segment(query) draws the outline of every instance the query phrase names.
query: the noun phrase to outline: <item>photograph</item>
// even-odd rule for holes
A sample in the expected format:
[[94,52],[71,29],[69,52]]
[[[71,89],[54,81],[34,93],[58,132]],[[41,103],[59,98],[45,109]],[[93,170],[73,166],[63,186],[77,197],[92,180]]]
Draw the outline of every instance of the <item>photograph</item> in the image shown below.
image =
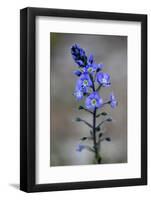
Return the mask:
[[127,36],[113,35],[103,35],[87,34],[50,32],[50,167],[65,166],[104,164],[127,163],[127,79]]
[[27,192],[38,192],[102,188],[147,185],[147,14],[142,14],[92,11],[28,7],[21,10],[20,15],[20,106],[21,110],[20,115],[20,190]]

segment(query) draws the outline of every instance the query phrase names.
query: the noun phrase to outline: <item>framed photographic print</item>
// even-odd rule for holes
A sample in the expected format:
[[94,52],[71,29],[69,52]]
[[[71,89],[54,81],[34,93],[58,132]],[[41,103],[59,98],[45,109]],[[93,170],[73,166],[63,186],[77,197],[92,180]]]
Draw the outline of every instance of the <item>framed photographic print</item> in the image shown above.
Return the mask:
[[78,189],[129,186],[147,184],[147,16],[142,14],[133,14],[85,11],[38,8],[26,8],[21,10],[20,15],[20,120],[20,189],[27,192],[33,192]]

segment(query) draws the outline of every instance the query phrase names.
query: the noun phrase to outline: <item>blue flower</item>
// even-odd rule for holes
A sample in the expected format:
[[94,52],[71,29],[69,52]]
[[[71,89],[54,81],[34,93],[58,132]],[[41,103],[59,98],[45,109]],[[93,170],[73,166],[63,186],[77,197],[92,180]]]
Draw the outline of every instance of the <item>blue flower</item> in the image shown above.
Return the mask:
[[87,60],[87,64],[84,69],[85,71],[85,72],[89,73],[93,73],[95,70],[93,66],[94,60],[92,53],[89,57],[88,62]]
[[76,86],[77,89],[84,92],[85,93],[86,93],[88,88],[92,86],[92,82],[88,73],[83,73],[77,81]]
[[88,88],[92,86],[92,82],[88,73],[83,73],[79,78],[76,83],[76,85],[74,95],[75,96],[77,100],[81,100],[83,97],[84,93],[87,93],[88,89]]
[[114,108],[117,106],[117,101],[113,93],[113,91],[110,95],[110,105],[113,109]]
[[80,152],[86,147],[84,145],[80,144],[79,143],[76,149],[76,151]]
[[100,71],[103,67],[103,64],[99,64],[93,63],[94,64],[90,64],[86,65],[86,67],[84,69],[85,72],[92,73],[96,71]]
[[103,87],[107,87],[110,86],[111,82],[110,84],[110,75],[108,74],[103,72],[99,72],[96,77],[98,83],[102,85]]
[[87,60],[87,64],[84,68],[84,71],[89,73],[93,73],[93,72],[102,70],[103,66],[103,64],[96,64],[94,61],[94,59],[92,53],[89,57],[88,62]]
[[102,99],[97,92],[93,92],[86,98],[85,105],[87,109],[91,109],[100,108],[103,104],[103,100]]
[[85,66],[83,70],[84,70],[84,72],[92,74],[94,71],[95,73],[95,69],[93,65],[89,65],[89,64]]
[[86,66],[87,62],[87,57],[84,50],[78,45],[76,44],[72,46],[71,49],[71,53],[73,58],[77,64],[81,67],[82,67]]
[[77,101],[81,100],[83,97],[83,92],[80,90],[76,89],[74,93],[75,98],[76,96]]

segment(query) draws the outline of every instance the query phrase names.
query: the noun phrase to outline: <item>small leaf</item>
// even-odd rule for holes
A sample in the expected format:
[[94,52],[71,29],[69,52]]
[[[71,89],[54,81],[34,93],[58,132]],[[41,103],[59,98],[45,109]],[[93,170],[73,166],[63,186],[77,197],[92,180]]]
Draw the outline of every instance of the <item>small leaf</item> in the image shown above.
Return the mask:
[[96,116],[97,119],[100,115],[101,117],[101,113],[97,115]]
[[90,137],[84,137],[79,140],[83,141],[88,140],[92,140],[94,138]]
[[82,142],[83,141],[87,139],[89,138],[86,137],[81,138]]
[[106,121],[111,122],[112,120],[112,118],[108,118],[107,120],[106,118]]
[[101,131],[100,126],[99,126],[95,128],[97,130],[95,131],[100,131],[100,129]]
[[104,139],[109,142],[112,140],[110,139],[112,138],[108,137]]
[[103,133],[99,133],[99,137],[100,139],[103,135]]
[[106,116],[108,114],[106,112],[102,112],[101,115]]
[[97,118],[102,115],[102,116],[106,116],[108,114],[105,112],[101,112],[103,113],[98,113],[100,114],[96,115]]
[[84,107],[80,105],[78,109],[80,110],[84,109]]
[[81,118],[77,117],[75,120],[78,122],[82,121],[81,120]]

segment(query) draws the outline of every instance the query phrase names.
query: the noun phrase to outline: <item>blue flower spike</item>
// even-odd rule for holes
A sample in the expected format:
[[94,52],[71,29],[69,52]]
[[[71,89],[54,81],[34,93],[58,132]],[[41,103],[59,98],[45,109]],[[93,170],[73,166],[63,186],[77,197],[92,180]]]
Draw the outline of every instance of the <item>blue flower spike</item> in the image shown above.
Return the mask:
[[71,52],[72,56],[75,61],[79,66],[80,67],[84,67],[87,63],[87,57],[84,50],[78,45],[76,44],[71,47]]
[[[92,123],[88,122],[80,117],[76,117],[76,121],[80,123],[84,123],[86,125],[90,128],[90,135],[85,137],[85,138],[89,138],[87,140],[83,140],[82,143],[84,142],[86,143],[90,140],[94,141],[93,142],[92,146],[80,144],[79,143],[75,151],[82,152],[85,148],[85,150],[89,150],[90,152],[94,153],[95,163],[100,165],[102,161],[102,157],[100,155],[100,143],[104,141],[99,136],[105,133],[100,133],[102,124],[107,121],[108,122],[112,122],[111,118],[103,119],[97,124],[97,118],[106,116],[107,114],[105,111],[97,113],[103,106],[103,109],[106,104],[110,104],[111,108],[115,108],[117,105],[117,101],[112,91],[112,93],[111,93],[108,101],[104,103],[103,104],[103,99],[101,95],[99,94],[102,87],[105,88],[110,86],[111,84],[110,79],[110,75],[107,73],[101,71],[104,67],[103,63],[97,64],[94,59],[94,57],[91,53],[88,58],[84,50],[79,45],[75,44],[71,47],[71,51],[72,57],[77,65],[78,65],[78,69],[74,70],[73,74],[77,76],[75,87],[74,95],[77,101],[83,102],[83,104],[79,106],[78,106],[80,111],[85,111],[90,114],[92,115]],[[111,141],[107,136],[106,138],[107,141]]]

